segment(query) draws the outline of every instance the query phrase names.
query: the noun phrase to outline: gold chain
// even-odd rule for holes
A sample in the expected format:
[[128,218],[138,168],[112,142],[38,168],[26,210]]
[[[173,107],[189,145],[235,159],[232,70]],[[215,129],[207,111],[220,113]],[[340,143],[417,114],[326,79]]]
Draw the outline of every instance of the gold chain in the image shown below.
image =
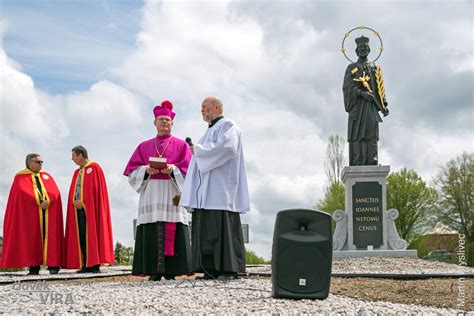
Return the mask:
[[171,135],[170,138],[168,142],[164,148],[162,153],[160,153],[158,149],[156,139],[158,138],[155,138],[154,145],[155,145],[155,149],[159,157],[162,157],[171,141],[172,137]]

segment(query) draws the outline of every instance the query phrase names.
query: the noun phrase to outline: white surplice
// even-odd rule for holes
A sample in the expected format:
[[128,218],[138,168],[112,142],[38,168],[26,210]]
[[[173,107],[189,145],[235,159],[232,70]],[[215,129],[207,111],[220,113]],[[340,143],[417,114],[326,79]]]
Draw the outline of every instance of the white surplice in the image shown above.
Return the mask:
[[179,222],[188,225],[188,214],[184,208],[173,205],[173,197],[179,194],[178,188],[181,189],[184,179],[180,171],[176,166],[172,166],[178,189],[172,180],[150,179],[144,180],[146,170],[146,166],[141,166],[128,175],[128,179],[131,186],[134,190],[140,193],[138,210],[137,225],[148,223],[153,223],[158,221],[167,222]]
[[185,207],[190,213],[195,208],[215,210],[224,210],[241,213],[250,212],[249,196],[240,129],[233,121],[227,118],[221,118],[212,127],[208,128],[197,144],[194,145],[194,154],[189,166],[181,196],[180,205]]

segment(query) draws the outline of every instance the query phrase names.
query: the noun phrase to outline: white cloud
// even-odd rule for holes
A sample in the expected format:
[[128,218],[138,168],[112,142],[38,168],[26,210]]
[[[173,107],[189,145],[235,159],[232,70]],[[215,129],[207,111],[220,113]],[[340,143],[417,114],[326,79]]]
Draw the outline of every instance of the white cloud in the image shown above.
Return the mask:
[[472,37],[473,31],[472,15],[470,19],[462,19],[448,23],[446,22],[440,26],[442,39],[440,45],[440,46],[448,60],[446,61],[452,70],[456,72],[469,71],[474,71],[474,62],[473,39]]
[[0,20],[0,67],[0,151],[2,155],[2,164],[0,182],[0,218],[3,218],[9,188],[15,173],[24,167],[24,157],[31,152],[41,152],[57,144],[68,135],[69,131],[65,122],[57,108],[53,107],[51,98],[45,93],[36,89],[31,78],[22,72],[21,67],[7,56],[3,46],[3,38],[6,24],[5,20]]
[[204,5],[196,3],[185,3],[165,2],[158,4],[154,2],[147,2],[144,9],[142,28],[137,37],[137,49],[115,72],[126,82],[128,86],[153,100],[161,100],[171,96],[189,107],[198,102],[206,95],[219,92],[231,83],[235,94],[241,84],[235,74],[245,68],[252,67],[258,64],[261,47],[261,32],[257,24],[250,20],[240,20],[236,17],[230,17],[227,2]]
[[[464,131],[454,131],[449,132],[442,130],[434,130],[422,125],[405,128],[401,122],[395,122],[385,133],[380,154],[385,164],[391,165],[391,171],[397,171],[404,167],[415,170],[421,176],[423,180],[429,183],[436,174],[441,166],[445,165],[448,161],[461,154],[465,151],[474,152],[474,137],[472,133]],[[393,138],[389,135],[397,135]]]
[[41,92],[36,92],[32,79],[23,73],[7,56],[2,46],[0,49],[0,101],[1,107],[2,133],[8,133],[13,137],[18,137],[27,140],[44,141],[51,138],[53,135],[57,137],[64,137],[68,134],[68,130],[61,118],[57,119],[56,113],[51,111],[52,109],[41,102],[44,97]]
[[119,85],[113,83],[109,81],[103,80],[92,85],[88,91],[74,92],[66,96],[65,100],[68,110],[69,121],[85,123],[96,128],[100,126],[104,128],[130,126],[136,126],[142,122],[141,112],[144,102],[141,98]]
[[[64,119],[61,115],[59,109],[54,106],[52,98],[47,94],[36,89],[31,77],[22,72],[21,66],[8,57],[2,44],[0,48],[0,118],[1,122],[0,129],[0,146],[3,157],[2,162],[2,177],[0,177],[0,184],[3,192],[13,177],[14,173],[24,166],[23,159],[27,153],[40,150],[58,142],[69,134],[69,130]],[[3,39],[6,24],[6,20],[0,20],[0,39]],[[19,162],[17,157],[21,157]]]

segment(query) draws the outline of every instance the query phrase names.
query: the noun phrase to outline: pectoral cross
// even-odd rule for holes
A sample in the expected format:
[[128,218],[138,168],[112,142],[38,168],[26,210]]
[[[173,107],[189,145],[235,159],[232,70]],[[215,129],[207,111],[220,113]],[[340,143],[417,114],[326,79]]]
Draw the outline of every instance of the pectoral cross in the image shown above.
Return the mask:
[[361,77],[352,79],[354,80],[354,81],[362,83],[363,86],[371,93],[373,93],[371,89],[369,84],[370,76],[365,74],[365,71],[364,71]]

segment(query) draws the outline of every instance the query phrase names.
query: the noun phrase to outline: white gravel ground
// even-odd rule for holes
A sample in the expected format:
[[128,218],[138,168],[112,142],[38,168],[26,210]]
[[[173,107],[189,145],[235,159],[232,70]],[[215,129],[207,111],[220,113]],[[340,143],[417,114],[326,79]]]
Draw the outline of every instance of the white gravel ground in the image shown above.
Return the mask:
[[[73,284],[47,283],[43,293],[24,288],[18,290],[18,284],[0,286],[0,314],[14,315],[21,314],[68,314],[72,313],[85,315],[108,314],[134,315],[139,314],[202,314],[221,315],[225,314],[288,315],[314,314],[337,315],[455,315],[457,311],[450,309],[443,309],[383,302],[369,302],[330,294],[326,300],[299,300],[275,299],[271,297],[271,281],[267,279],[241,279],[225,283],[214,281],[198,282],[194,287],[188,281],[179,285],[178,281],[145,282],[135,283],[93,283]],[[44,285],[34,282],[29,284]]]
[[47,279],[64,279],[89,278],[109,276],[115,276],[126,275],[131,274],[131,267],[127,266],[110,266],[106,267],[101,267],[101,274],[89,273],[76,273],[77,269],[71,270],[61,269],[58,274],[54,275],[49,274],[48,270],[41,270],[39,275],[29,276],[27,275],[28,271],[10,272],[0,272],[0,284],[7,282],[27,281],[31,281]]
[[[428,261],[417,258],[393,258],[371,257],[362,257],[360,258],[342,258],[333,260],[332,273],[357,274],[361,274],[365,273],[372,274],[442,274],[458,275],[461,276],[467,273],[474,274],[474,268],[433,261]],[[110,266],[108,267],[101,267],[102,274],[91,274],[93,273],[79,274],[75,273],[76,270],[68,270],[62,269],[58,275],[50,275],[47,270],[42,270],[39,276],[26,276],[27,271],[17,272],[0,272],[0,283],[5,282],[12,282],[29,280],[56,279],[69,278],[67,279],[90,277],[120,275],[131,274],[131,267],[123,266]],[[271,265],[247,266],[247,272],[254,273],[271,274]]]
[[[416,258],[406,257],[398,258],[376,257],[361,257],[359,258],[341,258],[333,260],[332,273],[355,274],[421,274],[447,274],[462,275],[467,273],[474,274],[474,268],[434,261],[429,261]],[[262,266],[248,268],[246,272],[263,273],[271,273],[271,265],[260,265]]]
[[[59,275],[49,275],[47,271],[41,271],[40,276],[25,276],[26,272],[0,273],[0,282],[15,282],[17,283],[0,285],[0,315],[35,314],[49,314],[53,315],[66,314],[90,315],[103,314],[122,314],[127,315],[164,313],[165,314],[207,314],[215,315],[230,314],[277,314],[284,315],[293,314],[362,315],[455,315],[457,311],[449,309],[443,309],[383,302],[369,302],[332,294],[325,300],[297,300],[277,299],[271,298],[271,279],[241,279],[225,283],[215,281],[197,282],[194,287],[188,280],[183,283],[174,281],[123,283],[115,282],[86,282],[79,284],[64,283],[60,281],[47,283],[43,282],[22,282],[50,278],[66,277],[71,278],[130,274],[131,267],[103,267],[101,275],[89,274],[76,274],[74,270],[61,270]],[[363,258],[344,258],[333,261],[333,273],[414,274],[441,273],[459,274],[474,273],[474,268],[461,267],[456,265],[422,260],[415,258],[388,258],[367,257]],[[271,265],[249,267],[246,271],[257,273],[271,273]]]

